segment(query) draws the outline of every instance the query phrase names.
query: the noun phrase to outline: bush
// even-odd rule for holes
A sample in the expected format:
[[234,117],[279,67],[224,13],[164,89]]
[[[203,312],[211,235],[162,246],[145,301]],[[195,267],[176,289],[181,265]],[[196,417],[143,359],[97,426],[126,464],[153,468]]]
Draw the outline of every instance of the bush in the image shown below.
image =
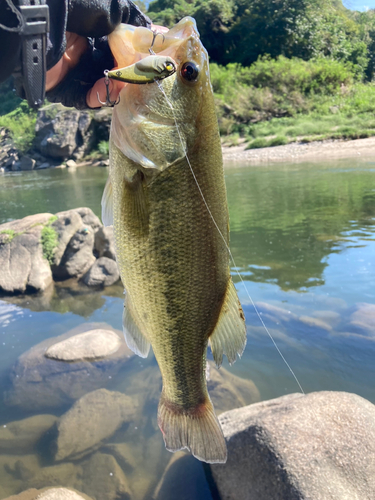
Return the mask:
[[22,101],[16,109],[9,113],[0,117],[0,127],[6,128],[9,132],[16,147],[20,152],[25,153],[31,148],[35,135],[35,127],[37,112],[28,107],[27,103]]

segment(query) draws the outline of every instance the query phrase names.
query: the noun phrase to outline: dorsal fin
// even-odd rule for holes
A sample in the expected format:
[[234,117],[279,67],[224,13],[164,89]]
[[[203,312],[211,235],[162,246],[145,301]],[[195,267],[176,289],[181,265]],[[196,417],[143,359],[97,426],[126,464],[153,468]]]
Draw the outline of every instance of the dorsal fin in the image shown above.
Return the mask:
[[246,327],[244,314],[235,289],[232,279],[230,279],[227,288],[219,318],[215,328],[209,339],[210,345],[216,365],[220,368],[223,358],[224,353],[227,357],[229,364],[236,362],[236,356],[241,356],[246,346]]

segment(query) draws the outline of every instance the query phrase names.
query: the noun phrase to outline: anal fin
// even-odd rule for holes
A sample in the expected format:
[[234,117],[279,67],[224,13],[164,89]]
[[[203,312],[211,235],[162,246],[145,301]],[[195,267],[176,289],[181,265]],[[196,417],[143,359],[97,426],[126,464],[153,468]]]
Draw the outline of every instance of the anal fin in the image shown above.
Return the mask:
[[235,289],[232,279],[230,279],[227,288],[219,318],[215,328],[209,339],[210,345],[216,365],[220,367],[222,363],[224,354],[226,355],[229,363],[235,363],[237,355],[241,357],[246,345],[246,328],[244,314]]
[[123,331],[127,345],[134,353],[143,358],[147,358],[150,348],[150,343],[143,333],[142,333],[137,325],[134,320],[131,309],[130,302],[126,295],[123,314]]

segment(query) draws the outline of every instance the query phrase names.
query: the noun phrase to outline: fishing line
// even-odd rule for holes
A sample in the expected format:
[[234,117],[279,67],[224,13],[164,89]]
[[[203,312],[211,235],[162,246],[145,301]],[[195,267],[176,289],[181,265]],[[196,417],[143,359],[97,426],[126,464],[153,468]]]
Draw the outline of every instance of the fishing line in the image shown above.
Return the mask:
[[260,322],[267,333],[273,344],[281,358],[289,370],[297,384],[301,392],[305,395],[305,393],[296,375],[282,353],[264,322],[255,304],[237,267],[232,253],[218,225],[215,220],[201,189],[184,146],[183,141],[177,122],[173,107],[166,94],[162,86],[162,82],[156,82],[156,83],[163,94],[172,112],[177,132],[191,172],[200,194],[207,210],[221,238],[222,239],[234,266],[236,272],[255,311],[258,318],[259,318]]

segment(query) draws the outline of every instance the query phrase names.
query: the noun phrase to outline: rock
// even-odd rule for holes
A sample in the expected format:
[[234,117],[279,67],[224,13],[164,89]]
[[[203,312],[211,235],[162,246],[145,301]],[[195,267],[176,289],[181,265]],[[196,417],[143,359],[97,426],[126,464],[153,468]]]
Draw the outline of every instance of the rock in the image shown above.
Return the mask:
[[120,278],[118,267],[116,262],[106,257],[101,257],[95,261],[92,266],[82,278],[83,282],[88,286],[109,286],[117,282]]
[[365,303],[360,303],[357,310],[351,315],[350,320],[350,325],[354,330],[363,335],[369,338],[375,339],[375,304]]
[[59,104],[51,104],[39,110],[35,128],[36,132],[35,147],[42,155],[58,159],[65,159],[70,158],[79,159],[89,152],[95,142],[95,124],[92,119],[94,115],[87,111],[80,111],[70,108],[66,108]]
[[71,169],[75,169],[77,166],[76,162],[73,160],[68,160],[66,163],[66,167],[67,167]]
[[97,453],[82,464],[83,474],[82,490],[96,500],[131,500],[132,497],[128,482],[123,472],[113,456],[101,453]]
[[86,495],[82,493],[69,488],[45,488],[38,490],[33,488],[16,495],[9,497],[4,500],[93,500]]
[[311,500],[359,500],[375,498],[375,447],[375,406],[357,395],[341,392],[319,392],[306,395],[294,394],[224,413],[219,417],[228,446],[228,462],[224,465],[210,465],[211,471],[222,500],[285,500]]
[[30,482],[30,486],[37,488],[43,488],[47,486],[59,486],[63,485],[69,487],[76,488],[80,488],[81,486],[82,469],[79,465],[68,462],[66,463],[40,468]]
[[56,416],[47,414],[45,415],[37,415],[21,420],[11,422],[0,427],[0,449],[2,453],[23,454],[29,453],[33,451],[36,444],[41,438],[53,425],[57,420]]
[[1,495],[0,498],[5,498],[11,495],[16,491],[22,491],[30,480],[35,476],[39,468],[39,463],[37,455],[0,455],[0,469],[1,473],[0,490]]
[[5,498],[5,500],[36,500],[38,493],[42,490],[38,490],[34,488],[33,488],[22,492],[16,495],[13,495],[9,497]]
[[83,225],[86,227],[88,226],[95,232],[101,228],[102,226],[100,219],[96,216],[90,208],[86,207],[79,207],[81,208],[76,208],[75,210],[80,216],[82,220]]
[[44,162],[42,163],[36,167],[36,170],[46,169],[51,167],[50,163],[46,162]]
[[54,251],[54,262],[55,266],[59,266],[62,258],[67,247],[70,241],[73,236],[78,230],[82,228],[82,220],[80,216],[76,210],[67,210],[69,211],[60,212],[56,214],[57,220],[53,222],[52,227],[57,233],[57,246]]
[[[115,330],[110,326],[104,323],[86,323],[60,336],[47,339],[32,348],[20,356],[10,372],[10,388],[5,395],[5,403],[10,406],[16,406],[26,410],[36,411],[40,412],[44,409],[50,409],[59,408],[65,405],[70,405],[76,400],[88,392],[106,386],[132,356],[132,352],[126,345],[122,332]],[[50,346],[70,338],[78,334],[95,329],[109,330],[117,334],[121,345],[117,351],[103,359],[95,361],[81,361],[73,363],[66,363],[46,358],[45,353]]]
[[0,274],[0,290],[10,293],[44,291],[52,282],[52,274],[49,263],[43,255],[43,249],[41,239],[43,225],[48,222],[52,214],[38,214],[35,216],[30,216],[18,221],[14,221],[0,225],[0,267],[2,271]]
[[106,227],[102,226],[95,234],[95,240],[94,247],[99,257],[108,257],[109,259],[116,260],[115,253],[114,241],[113,226]]
[[130,473],[136,468],[137,464],[134,455],[133,449],[126,443],[109,443],[102,447],[102,451],[109,454],[113,455],[123,471]]
[[[126,422],[131,421],[135,415],[135,406],[134,402],[130,397],[118,392],[110,391],[103,389],[99,389],[84,396],[76,402],[70,410],[62,416],[57,426],[57,431],[55,460],[60,461],[68,458],[73,459],[79,458],[99,447],[102,441],[109,437]],[[75,431],[79,429],[79,434]]]
[[207,482],[202,464],[191,455],[188,455],[184,452],[177,452],[172,457],[153,495],[153,499],[158,500],[211,500],[212,498],[209,487]]
[[237,408],[253,403],[260,401],[260,395],[258,389],[252,381],[238,377],[232,374],[224,368],[217,369],[213,362],[209,362],[209,379],[207,382],[207,387],[217,415],[221,414],[222,412]]
[[[94,241],[94,233],[95,229],[100,223],[99,219],[95,216],[91,210],[87,208],[80,208],[55,214],[59,218],[50,226],[56,231],[58,240],[57,247],[54,252],[54,263],[52,270],[54,278],[59,280],[82,276],[92,265],[95,261],[95,257],[93,253]],[[89,224],[84,224],[85,220]]]
[[42,493],[37,496],[35,500],[90,500],[87,496],[67,488],[52,488],[46,490]]
[[33,170],[35,166],[35,160],[27,156],[22,156],[20,160],[19,159],[19,164],[20,170],[26,171],[29,170]]
[[65,340],[52,345],[46,350],[45,355],[48,358],[63,361],[73,362],[86,360],[90,361],[97,360],[115,353],[121,347],[121,340],[117,334],[110,330],[97,329],[76,335]]
[[61,262],[60,265],[62,269],[62,273],[60,273],[59,277],[69,278],[82,276],[93,264],[96,260],[93,254],[94,234],[92,230],[88,228],[82,228],[76,232],[70,241],[67,247]]

